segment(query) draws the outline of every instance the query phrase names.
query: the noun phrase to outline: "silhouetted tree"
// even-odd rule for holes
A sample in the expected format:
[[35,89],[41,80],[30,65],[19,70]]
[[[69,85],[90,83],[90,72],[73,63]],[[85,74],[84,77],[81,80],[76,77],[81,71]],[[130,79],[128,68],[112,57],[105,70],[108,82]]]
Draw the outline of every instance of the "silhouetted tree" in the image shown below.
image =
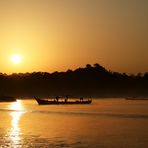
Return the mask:
[[9,75],[0,73],[0,95],[4,95],[25,96],[32,96],[36,95],[45,96],[70,95],[75,96],[98,96],[102,97],[121,96],[148,96],[148,73],[133,75],[129,75],[125,73],[114,72],[107,70],[102,66],[97,63],[93,65],[87,64],[85,68],[78,68],[75,70],[68,70],[65,72],[58,72],[58,71],[51,73],[44,72],[22,73],[16,74],[16,73]]

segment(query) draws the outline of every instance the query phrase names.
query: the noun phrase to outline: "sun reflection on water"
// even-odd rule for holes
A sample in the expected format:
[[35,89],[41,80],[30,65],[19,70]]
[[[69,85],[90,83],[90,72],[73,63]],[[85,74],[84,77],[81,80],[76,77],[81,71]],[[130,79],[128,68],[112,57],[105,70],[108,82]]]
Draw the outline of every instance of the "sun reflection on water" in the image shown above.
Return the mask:
[[21,100],[17,100],[17,102],[12,102],[9,107],[9,109],[17,111],[18,110],[23,110],[24,108],[23,104],[22,104]]
[[21,102],[22,101],[19,101],[11,103],[10,108],[11,110],[15,110],[10,113],[11,119],[11,127],[9,135],[10,141],[12,147],[21,147],[21,129],[19,123],[21,117],[24,112],[23,111],[24,108]]

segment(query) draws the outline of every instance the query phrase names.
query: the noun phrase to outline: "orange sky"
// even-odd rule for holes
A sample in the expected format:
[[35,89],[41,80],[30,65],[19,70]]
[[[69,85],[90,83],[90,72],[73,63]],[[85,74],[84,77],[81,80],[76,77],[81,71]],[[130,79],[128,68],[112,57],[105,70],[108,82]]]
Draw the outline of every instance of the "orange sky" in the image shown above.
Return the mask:
[[[50,72],[57,71],[64,71],[68,69],[74,69],[78,67],[83,67],[88,63],[93,64],[98,63],[111,70],[115,71],[131,73],[144,72],[148,71],[148,28],[147,30],[148,22],[148,1],[144,0],[1,0],[0,3],[0,72],[5,73],[23,72],[44,71]],[[12,54],[21,54],[22,59],[20,64],[13,64],[10,59]]]

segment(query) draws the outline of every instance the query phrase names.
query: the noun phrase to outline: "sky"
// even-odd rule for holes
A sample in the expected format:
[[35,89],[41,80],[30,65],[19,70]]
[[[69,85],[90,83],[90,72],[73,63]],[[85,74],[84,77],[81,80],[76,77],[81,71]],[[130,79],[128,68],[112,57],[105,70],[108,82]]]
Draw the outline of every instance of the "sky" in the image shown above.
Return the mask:
[[[75,69],[79,67],[85,67],[86,64],[93,64],[98,63],[103,66],[108,70],[129,73],[148,72],[148,4],[148,0],[0,0],[0,72],[9,74],[22,72],[20,73],[39,71],[49,72],[60,71],[65,71],[69,69]],[[12,55],[18,54],[22,60],[18,63],[12,62]]]

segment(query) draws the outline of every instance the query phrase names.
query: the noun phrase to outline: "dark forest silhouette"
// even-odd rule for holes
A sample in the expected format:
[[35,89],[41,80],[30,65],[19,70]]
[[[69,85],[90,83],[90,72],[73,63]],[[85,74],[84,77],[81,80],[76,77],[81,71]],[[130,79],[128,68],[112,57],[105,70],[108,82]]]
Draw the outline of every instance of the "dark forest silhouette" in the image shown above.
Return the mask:
[[56,72],[52,73],[42,72],[24,73],[14,74],[9,75],[0,73],[0,95],[11,95],[19,97],[31,97],[35,95],[42,96],[51,97],[59,95],[70,95],[73,97],[78,97],[82,96],[87,97],[116,97],[137,96],[141,96],[143,97],[148,96],[148,73],[133,75],[129,75],[125,73],[113,72],[105,69],[105,68],[98,64],[91,65],[87,64],[85,68],[79,68],[75,70],[68,70],[65,72]]

